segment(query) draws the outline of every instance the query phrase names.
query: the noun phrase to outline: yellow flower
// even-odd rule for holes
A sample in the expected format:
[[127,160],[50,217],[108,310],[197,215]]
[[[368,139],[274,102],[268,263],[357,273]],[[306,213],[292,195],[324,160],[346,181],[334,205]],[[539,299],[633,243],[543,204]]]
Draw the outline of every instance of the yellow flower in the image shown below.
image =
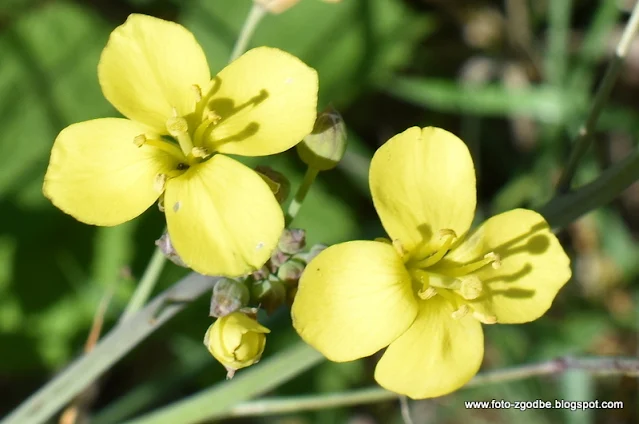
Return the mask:
[[264,350],[266,339],[265,334],[271,331],[262,326],[254,319],[241,312],[237,311],[217,319],[208,329],[204,338],[204,344],[212,355],[227,369],[229,379],[236,370],[258,363]]
[[468,149],[460,139],[443,129],[414,127],[392,138],[374,154],[370,171],[370,185],[376,210],[391,241],[353,241],[329,247],[310,262],[302,276],[292,310],[293,324],[303,339],[333,361],[349,361],[370,355],[388,346],[376,368],[375,378],[384,388],[415,398],[437,397],[452,392],[470,380],[480,367],[484,349],[481,323],[522,323],[536,319],[547,311],[558,291],[571,277],[569,259],[543,218],[534,211],[517,209],[492,217],[477,229],[468,233],[474,214],[476,200],[474,167]]
[[205,55],[191,33],[179,24],[143,15],[131,15],[124,24],[114,30],[102,54],[98,68],[99,81],[106,99],[128,119],[114,118],[98,119],[74,124],[64,129],[55,140],[43,188],[44,194],[60,209],[85,223],[104,226],[117,225],[137,217],[157,200],[163,201],[171,240],[180,257],[188,266],[201,273],[234,276],[249,273],[266,262],[282,231],[284,224],[283,213],[268,186],[258,174],[226,155],[255,156],[271,155],[291,148],[312,130],[315,121],[318,83],[316,72],[295,57],[277,49],[264,47],[251,50],[226,67],[212,80]]

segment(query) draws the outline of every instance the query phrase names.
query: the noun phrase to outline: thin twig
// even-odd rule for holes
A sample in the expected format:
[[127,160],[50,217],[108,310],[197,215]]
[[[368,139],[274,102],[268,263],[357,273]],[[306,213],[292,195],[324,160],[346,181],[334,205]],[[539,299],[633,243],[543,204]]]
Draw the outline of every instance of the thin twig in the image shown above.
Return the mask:
[[151,301],[148,305],[128,319],[125,325],[118,325],[113,329],[98,343],[90,354],[86,354],[75,361],[25,401],[0,423],[4,424],[36,424],[43,423],[56,413],[66,403],[86,387],[159,327],[183,309],[190,302],[211,290],[216,278],[203,276],[195,273],[191,273]]
[[[559,374],[569,369],[576,369],[583,370],[595,376],[618,376],[639,377],[639,359],[612,357],[601,357],[581,358],[564,357],[539,363],[480,373],[461,389],[465,389],[492,384],[521,380],[532,377]],[[281,398],[265,398],[260,400],[238,404],[222,415],[208,417],[217,419],[235,417],[260,416],[340,407],[391,400],[397,398],[397,394],[378,387],[345,392],[319,395],[312,395]],[[404,411],[406,407],[402,404],[402,416],[407,423]]]
[[566,192],[570,189],[570,184],[575,173],[579,162],[590,146],[593,133],[600,114],[603,108],[608,100],[626,57],[630,48],[631,42],[635,34],[639,28],[639,2],[637,2],[616,49],[615,55],[609,64],[605,74],[596,94],[585,122],[580,128],[572,150],[566,166],[563,171],[557,186],[557,191],[561,193]]
[[407,397],[405,396],[399,396],[400,411],[401,413],[402,418],[405,424],[414,424],[411,414],[409,402]]

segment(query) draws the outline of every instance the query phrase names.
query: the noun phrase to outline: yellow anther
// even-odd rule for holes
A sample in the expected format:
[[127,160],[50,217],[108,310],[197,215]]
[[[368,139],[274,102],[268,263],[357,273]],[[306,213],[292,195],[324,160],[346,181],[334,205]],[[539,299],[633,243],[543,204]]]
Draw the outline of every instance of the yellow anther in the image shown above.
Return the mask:
[[476,311],[475,310],[472,314],[473,317],[479,321],[484,324],[493,324],[497,323],[497,317],[492,315],[486,315]]
[[474,275],[469,275],[460,279],[461,283],[460,292],[463,298],[467,300],[473,300],[478,298],[481,294],[483,290],[482,283],[478,277]]
[[196,84],[192,84],[191,88],[195,95],[196,101],[196,102],[200,102],[202,99],[202,91],[200,86]]
[[493,252],[490,252],[483,257],[493,262],[491,262],[491,267],[494,269],[499,269],[501,266],[501,259],[499,255]]
[[199,158],[205,158],[211,155],[210,151],[207,149],[203,147],[194,147],[191,151],[191,153],[194,157]]
[[182,117],[172,117],[167,120],[166,125],[167,130],[172,136],[177,137],[180,135],[188,132],[188,124],[186,120]]
[[166,174],[160,173],[161,174],[157,174],[154,180],[153,184],[154,190],[155,190],[159,193],[163,193],[168,178]]
[[214,111],[210,110],[206,112],[206,119],[213,124],[215,124],[221,120],[222,118],[219,114]]
[[402,243],[399,239],[395,239],[393,240],[392,241],[392,245],[395,249],[401,258],[404,258],[408,253],[406,249],[404,247]]
[[429,287],[424,290],[425,289],[422,289],[417,293],[419,298],[423,300],[427,300],[433,297],[438,293],[436,289],[434,287],[430,286]]
[[141,147],[146,143],[147,139],[147,138],[144,134],[140,134],[140,135],[134,137],[134,143],[137,147]]
[[440,229],[438,232],[439,238],[440,240],[451,236],[455,239],[457,238],[457,236],[454,230],[450,229]]
[[451,315],[453,319],[460,319],[464,317],[470,312],[470,308],[469,306],[464,304],[465,305],[461,305],[458,309],[454,311]]
[[378,237],[374,239],[374,241],[383,243],[391,245],[393,243],[388,238],[382,237]]

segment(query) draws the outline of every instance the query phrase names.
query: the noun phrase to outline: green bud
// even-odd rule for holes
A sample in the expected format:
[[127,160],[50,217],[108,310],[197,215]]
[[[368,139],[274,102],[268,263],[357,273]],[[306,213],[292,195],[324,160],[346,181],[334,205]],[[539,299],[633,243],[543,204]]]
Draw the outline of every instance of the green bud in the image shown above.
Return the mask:
[[251,289],[251,295],[255,303],[259,303],[265,310],[269,314],[270,314],[286,302],[287,293],[286,292],[286,288],[282,282],[275,278],[269,278],[271,279],[254,282]]
[[165,257],[175,264],[182,267],[188,267],[182,260],[173,246],[169,235],[166,231],[159,239],[155,241],[155,245],[161,250]]
[[247,305],[250,299],[250,295],[249,290],[245,284],[228,278],[222,278],[214,285],[210,308],[210,316],[217,317],[223,317],[232,313]]
[[270,272],[269,268],[265,265],[259,269],[255,271],[251,274],[251,276],[255,281],[259,281],[264,280],[268,278],[270,274]]
[[277,274],[278,278],[288,285],[291,286],[296,286],[305,268],[305,263],[298,260],[292,259],[283,264],[278,270]]
[[290,255],[287,254],[276,248],[273,252],[270,259],[270,266],[272,273],[276,273],[278,268],[290,258]]
[[343,157],[346,147],[347,136],[345,124],[340,114],[332,108],[328,108],[327,110],[319,114],[314,126],[313,131],[302,140],[297,146],[297,152],[302,161],[309,166],[321,171],[329,170],[335,167]]
[[304,261],[307,264],[311,262],[316,256],[329,246],[322,244],[317,244],[312,247],[308,252],[299,253],[293,256],[293,259]]
[[305,246],[305,231],[302,229],[287,229],[285,228],[282,233],[278,242],[277,249],[286,254],[292,255],[297,253],[301,251]]
[[290,183],[285,175],[267,166],[257,166],[255,170],[269,186],[274,195],[280,204],[281,204],[287,199],[290,192]]

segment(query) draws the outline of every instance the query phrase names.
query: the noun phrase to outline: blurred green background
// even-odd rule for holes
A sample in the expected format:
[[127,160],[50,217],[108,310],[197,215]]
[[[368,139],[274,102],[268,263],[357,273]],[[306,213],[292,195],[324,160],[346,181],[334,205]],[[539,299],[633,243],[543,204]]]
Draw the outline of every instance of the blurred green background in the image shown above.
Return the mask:
[[[462,1],[432,0],[345,0],[337,4],[306,0],[281,15],[265,17],[250,44],[276,46],[297,55],[320,72],[320,109],[330,104],[342,112],[350,133],[347,155],[336,170],[320,174],[294,226],[307,229],[310,243],[328,243],[383,235],[372,205],[367,184],[368,163],[375,149],[391,136],[411,126],[442,126],[466,140],[477,163],[480,219],[516,206],[537,207],[549,200],[573,138],[617,42],[633,1],[546,0]],[[40,191],[55,134],[70,123],[118,114],[102,96],[95,69],[109,33],[133,11],[178,21],[191,30],[205,49],[213,74],[224,66],[251,4],[250,0],[0,0],[0,394],[0,415],[4,415],[82,351],[98,304],[109,293],[114,293],[104,322],[107,331],[123,310],[164,226],[162,215],[154,206],[140,218],[116,228],[95,228],[80,223],[53,207]],[[485,370],[570,355],[587,354],[637,356],[639,319],[639,184],[634,184],[610,205],[566,227],[560,236],[573,259],[574,278],[561,292],[546,317],[530,324],[486,326]],[[466,390],[439,399],[411,402],[415,423],[639,423],[637,378],[593,378],[579,371],[560,375]],[[95,423],[109,423],[166,404],[223,380],[224,371],[201,344],[208,324],[208,299],[202,298],[144,342],[102,378],[90,404]],[[639,46],[636,42],[599,124],[594,146],[580,167],[576,183],[581,184],[594,179],[601,170],[624,157],[635,145],[639,130]],[[342,364],[324,363],[270,394],[324,393],[372,385],[375,358]],[[249,423],[401,423],[397,402],[384,402],[367,406],[235,421]],[[626,409],[573,412],[558,410],[464,410],[463,400],[558,400],[623,400]],[[285,310],[270,316],[266,358],[298,340]],[[251,165],[266,164],[288,175],[295,188],[305,171],[293,150],[277,157],[249,161]],[[169,264],[157,290],[167,287],[187,272]]]

